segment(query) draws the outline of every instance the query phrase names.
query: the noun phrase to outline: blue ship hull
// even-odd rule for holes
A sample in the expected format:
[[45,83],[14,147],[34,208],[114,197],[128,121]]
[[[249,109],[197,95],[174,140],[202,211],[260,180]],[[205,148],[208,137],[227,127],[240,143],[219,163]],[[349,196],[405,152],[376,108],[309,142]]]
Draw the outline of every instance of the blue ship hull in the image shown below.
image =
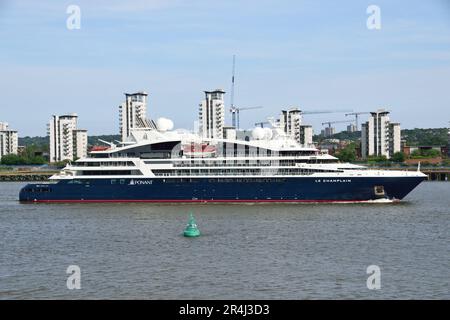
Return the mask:
[[[329,178],[291,177],[287,178],[152,178],[126,179],[96,179],[62,180],[55,184],[29,184],[22,188],[19,197],[20,201],[31,202],[347,202],[376,200],[381,198],[401,200],[421,182],[426,178],[422,177],[373,177]],[[374,191],[376,186],[383,186],[383,193]]]

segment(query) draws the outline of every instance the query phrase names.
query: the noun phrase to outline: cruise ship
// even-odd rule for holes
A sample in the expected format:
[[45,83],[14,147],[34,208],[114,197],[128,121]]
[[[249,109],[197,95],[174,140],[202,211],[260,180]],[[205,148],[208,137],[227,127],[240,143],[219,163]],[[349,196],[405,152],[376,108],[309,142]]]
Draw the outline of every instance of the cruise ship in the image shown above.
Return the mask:
[[59,173],[52,176],[47,183],[28,184],[21,189],[19,199],[25,202],[118,202],[205,203],[316,202],[380,202],[401,200],[427,177],[419,171],[374,170],[358,165],[341,162],[336,158],[312,146],[301,145],[274,123],[271,128],[255,128],[250,139],[208,139],[188,131],[167,129],[156,126],[133,130],[129,140],[110,144],[106,150],[93,151],[86,157],[68,164]]

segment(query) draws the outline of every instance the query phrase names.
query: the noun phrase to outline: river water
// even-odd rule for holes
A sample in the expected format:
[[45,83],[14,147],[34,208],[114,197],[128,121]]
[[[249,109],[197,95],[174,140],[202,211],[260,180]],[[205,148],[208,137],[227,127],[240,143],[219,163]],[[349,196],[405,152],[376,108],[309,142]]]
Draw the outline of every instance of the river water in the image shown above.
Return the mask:
[[[19,189],[24,183],[0,183],[0,299],[380,299],[384,298],[405,299],[450,299],[450,182],[423,182],[402,203],[388,204],[213,204],[173,205],[133,204],[22,204],[17,201]],[[78,265],[81,271],[81,290],[68,290],[66,283],[69,276],[66,272],[69,265]],[[190,212],[196,217],[202,236],[198,238],[183,238],[182,233]],[[379,267],[381,289],[369,290],[366,283],[369,276],[366,271],[371,264]]]

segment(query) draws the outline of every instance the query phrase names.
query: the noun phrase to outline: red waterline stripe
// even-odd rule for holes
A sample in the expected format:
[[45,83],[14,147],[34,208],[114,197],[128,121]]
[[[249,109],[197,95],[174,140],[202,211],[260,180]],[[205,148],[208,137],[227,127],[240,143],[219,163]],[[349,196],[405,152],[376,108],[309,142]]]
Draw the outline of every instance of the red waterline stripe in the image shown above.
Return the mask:
[[297,200],[279,200],[275,199],[247,200],[242,200],[238,199],[232,200],[181,200],[177,199],[171,200],[166,200],[160,199],[162,200],[39,200],[21,201],[24,202],[55,203],[258,203],[291,202],[318,203],[346,202],[364,202],[369,201],[374,199],[364,200]]

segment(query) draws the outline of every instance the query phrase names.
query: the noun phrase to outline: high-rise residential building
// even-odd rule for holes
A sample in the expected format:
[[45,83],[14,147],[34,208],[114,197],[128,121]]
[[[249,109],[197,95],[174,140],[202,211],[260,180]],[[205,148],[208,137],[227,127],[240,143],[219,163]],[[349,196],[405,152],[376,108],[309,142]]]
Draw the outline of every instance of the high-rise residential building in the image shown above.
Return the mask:
[[131,130],[141,128],[146,128],[149,126],[149,122],[147,119],[147,102],[148,94],[143,91],[135,93],[130,94],[125,92],[125,101],[119,107],[119,114],[120,132],[122,141],[126,141],[131,135]]
[[301,125],[300,128],[300,139],[299,143],[305,146],[309,147],[313,145],[313,127],[310,125]]
[[4,122],[0,122],[0,161],[3,156],[11,154],[17,154],[18,152],[18,135],[17,131],[9,129],[8,123]]
[[224,134],[225,112],[224,98],[225,90],[217,89],[213,91],[205,91],[205,99],[200,103],[199,114],[199,132],[203,138],[213,138],[222,139]]
[[300,141],[300,126],[302,121],[301,116],[301,111],[296,108],[292,108],[288,110],[282,110],[281,113],[279,120],[279,123],[281,127],[287,135],[289,135],[297,141]]
[[0,131],[4,131],[8,130],[9,125],[7,124],[9,123],[4,122],[0,122]]
[[74,153],[76,158],[83,158],[87,157],[87,153],[88,139],[87,130],[83,129],[76,129],[78,130],[74,130],[74,145],[75,149]]
[[278,121],[281,127],[287,135],[291,136],[295,140],[302,145],[308,146],[312,145],[313,131],[312,126],[308,125],[302,125],[302,118],[301,111],[297,108],[292,108],[288,110],[283,110]]
[[371,115],[368,121],[362,125],[361,132],[361,154],[363,159],[365,159],[369,156],[384,156],[389,159],[395,153],[401,151],[401,132],[399,123],[391,123],[389,117],[389,111],[382,109],[380,109],[375,112],[371,112]]
[[48,125],[48,131],[50,150],[50,162],[57,162],[65,160],[73,160],[87,156],[87,131],[78,129],[77,126],[78,116],[75,114],[68,114],[59,116],[53,115]]
[[394,153],[402,151],[401,146],[401,130],[400,123],[390,123],[389,126],[389,149],[390,153],[389,157],[393,157]]

